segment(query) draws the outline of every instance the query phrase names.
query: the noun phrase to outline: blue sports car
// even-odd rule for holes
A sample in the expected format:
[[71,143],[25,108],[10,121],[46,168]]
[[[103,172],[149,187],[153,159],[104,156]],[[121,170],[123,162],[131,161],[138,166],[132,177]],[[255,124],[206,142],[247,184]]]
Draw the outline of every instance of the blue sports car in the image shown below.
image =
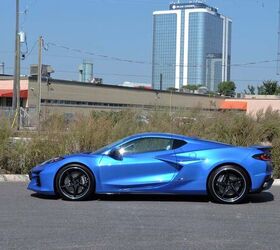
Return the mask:
[[254,193],[271,188],[273,181],[270,148],[265,146],[239,147],[226,144],[173,134],[159,133],[144,133],[131,136],[123,139],[96,151],[59,157],[47,161],[37,166],[30,171],[30,183],[28,188],[38,193],[49,195],[58,195],[67,200],[85,200],[93,194],[123,193],[146,194],[167,194],[208,195],[214,200],[221,203],[240,203],[248,193]]

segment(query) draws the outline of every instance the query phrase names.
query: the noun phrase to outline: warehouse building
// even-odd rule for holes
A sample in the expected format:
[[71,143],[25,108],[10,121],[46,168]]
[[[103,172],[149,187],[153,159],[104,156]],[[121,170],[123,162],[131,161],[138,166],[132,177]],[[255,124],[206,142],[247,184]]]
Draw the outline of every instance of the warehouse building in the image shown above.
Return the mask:
[[[224,98],[213,98],[208,96],[156,90],[139,88],[124,87],[113,85],[102,84],[102,85],[85,82],[59,80],[46,78],[42,80],[41,88],[39,88],[36,75],[31,77],[25,77],[21,78],[21,104],[22,108],[27,109],[29,113],[34,114],[40,110],[43,118],[48,115],[54,113],[70,115],[74,115],[79,113],[86,114],[93,110],[101,110],[144,109],[168,109],[181,108],[185,109],[194,108],[199,108],[207,110],[212,109],[218,109]],[[3,107],[11,106],[11,102],[13,85],[13,77],[1,76],[0,79],[0,105]],[[8,96],[5,95],[8,91]]]

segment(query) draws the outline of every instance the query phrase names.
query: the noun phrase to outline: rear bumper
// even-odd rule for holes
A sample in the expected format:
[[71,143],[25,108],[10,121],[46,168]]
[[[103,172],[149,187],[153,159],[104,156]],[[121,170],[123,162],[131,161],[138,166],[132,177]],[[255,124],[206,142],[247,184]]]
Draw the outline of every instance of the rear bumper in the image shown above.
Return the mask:
[[259,186],[261,187],[255,190],[253,190],[249,193],[259,193],[266,190],[270,189],[273,184],[274,180],[275,179],[271,176],[273,175],[269,175],[268,177],[267,175],[263,182],[261,186]]
[[267,176],[262,186],[262,190],[266,190],[270,189],[274,181],[274,180],[272,176],[268,176],[268,178]]

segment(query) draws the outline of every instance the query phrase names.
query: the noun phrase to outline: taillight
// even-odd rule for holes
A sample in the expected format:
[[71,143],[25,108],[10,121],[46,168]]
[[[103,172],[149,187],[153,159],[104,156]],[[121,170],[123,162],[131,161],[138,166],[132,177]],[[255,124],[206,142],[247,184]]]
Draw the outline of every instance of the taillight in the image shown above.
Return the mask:
[[253,158],[264,161],[271,161],[271,154],[264,153],[262,154],[258,154],[253,156]]

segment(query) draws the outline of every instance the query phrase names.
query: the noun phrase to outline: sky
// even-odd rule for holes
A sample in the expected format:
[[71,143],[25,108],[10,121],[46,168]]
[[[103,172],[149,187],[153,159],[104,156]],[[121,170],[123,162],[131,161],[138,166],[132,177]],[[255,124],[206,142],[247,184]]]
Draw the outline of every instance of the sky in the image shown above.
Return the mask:
[[[126,81],[145,83],[151,83],[152,65],[152,43],[153,21],[152,12],[158,10],[167,10],[172,1],[164,0],[20,0],[20,29],[25,32],[27,37],[27,43],[22,45],[21,51],[27,53],[26,59],[21,61],[21,74],[28,74],[30,64],[38,63],[38,50],[36,42],[39,36],[43,36],[44,42],[43,63],[52,65],[55,71],[52,76],[59,79],[78,80],[78,67],[85,59],[94,63],[94,76],[102,78],[105,84],[120,84]],[[247,85],[261,85],[264,80],[279,80],[277,73],[278,21],[279,0],[205,0],[207,4],[218,8],[219,12],[231,18],[233,22],[232,41],[232,58],[231,79],[236,83],[238,92],[247,89]],[[1,0],[0,19],[0,62],[5,62],[5,73],[13,74],[14,63],[15,29],[15,0]]]

